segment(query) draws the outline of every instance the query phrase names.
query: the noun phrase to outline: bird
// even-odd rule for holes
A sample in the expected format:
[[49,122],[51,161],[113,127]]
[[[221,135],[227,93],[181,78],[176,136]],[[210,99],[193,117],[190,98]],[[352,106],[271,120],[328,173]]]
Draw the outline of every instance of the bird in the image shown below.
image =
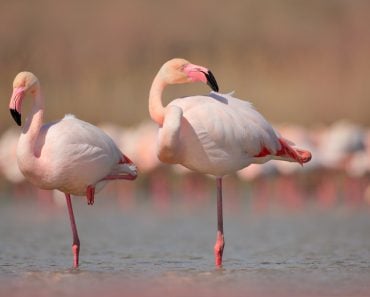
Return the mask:
[[[219,89],[216,79],[210,70],[205,67],[193,64],[183,58],[174,58],[164,63],[155,76],[149,92],[149,113],[152,120],[158,124],[157,147],[157,156],[162,162],[172,164],[181,164],[189,169],[216,177],[217,197],[217,231],[214,251],[216,267],[222,267],[222,258],[225,244],[223,224],[222,197],[222,180],[224,176],[233,173],[254,163],[261,164],[273,159],[295,162],[302,164],[311,160],[311,153],[306,150],[293,147],[292,143],[279,135],[262,115],[249,102],[235,98],[232,93],[228,94],[218,93]],[[207,95],[189,96],[172,100],[168,105],[163,106],[162,95],[166,85],[192,83],[201,82],[207,84],[213,90]]]
[[[86,195],[88,204],[93,205],[95,193],[102,189],[108,180],[134,180],[137,176],[137,169],[134,163],[120,151],[112,139],[96,126],[81,120],[70,114],[65,115],[63,119],[43,124],[44,112],[44,98],[42,94],[39,80],[32,72],[24,71],[17,74],[13,82],[13,91],[9,105],[10,113],[15,121],[22,129],[17,148],[17,162],[20,170],[27,180],[41,189],[58,190],[65,194],[73,237],[72,249],[73,255],[73,268],[79,268],[79,259],[80,243],[71,201],[71,195],[82,196]],[[28,98],[32,100],[32,107],[22,127],[22,103]]]
[[16,150],[20,133],[18,129],[11,127],[2,134],[0,138],[0,170],[4,177],[14,185],[21,184],[24,180],[24,176],[20,171],[17,165],[16,156]]
[[140,169],[140,173],[148,175],[156,169],[160,164],[152,145],[155,141],[158,128],[152,121],[145,121],[140,123],[136,126],[121,132],[121,137],[120,141],[121,145],[125,147],[125,151],[129,153],[130,157]]

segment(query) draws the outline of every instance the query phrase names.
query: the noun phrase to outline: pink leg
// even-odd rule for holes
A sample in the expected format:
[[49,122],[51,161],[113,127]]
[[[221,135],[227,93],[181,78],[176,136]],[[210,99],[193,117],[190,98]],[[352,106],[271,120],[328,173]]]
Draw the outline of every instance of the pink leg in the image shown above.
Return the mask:
[[109,175],[105,177],[101,180],[103,181],[104,180],[134,180],[138,177],[135,175],[136,176],[132,175]]
[[[109,180],[134,180],[138,177],[136,175],[132,175],[128,174],[124,175],[119,175],[109,175],[100,180],[102,181]],[[93,205],[94,203],[95,186],[91,185],[90,184],[87,188],[86,193],[88,205]]]
[[[135,180],[137,177],[137,175],[125,174],[118,174],[114,175],[109,175],[102,179],[103,180]],[[122,158],[119,162],[119,164],[133,164],[133,163],[127,156],[123,155],[122,154]]]
[[94,203],[94,197],[95,191],[95,187],[91,185],[90,184],[87,188],[86,192],[87,200],[88,205],[93,205]]
[[218,222],[217,237],[216,242],[214,247],[215,259],[215,263],[217,267],[221,267],[222,265],[222,260],[223,250],[225,245],[223,227],[223,220],[222,199],[222,177],[217,177],[216,181],[217,183],[217,224]]
[[79,258],[80,242],[79,237],[77,231],[72,205],[70,194],[65,194],[69,214],[73,237],[72,251],[74,256],[74,260],[73,264],[74,268],[78,268],[79,264]]

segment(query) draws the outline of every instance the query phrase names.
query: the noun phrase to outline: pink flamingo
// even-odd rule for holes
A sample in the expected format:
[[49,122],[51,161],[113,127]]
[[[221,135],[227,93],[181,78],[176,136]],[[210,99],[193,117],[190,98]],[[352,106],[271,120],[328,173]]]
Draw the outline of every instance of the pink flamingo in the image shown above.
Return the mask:
[[[222,209],[222,177],[248,166],[253,163],[264,163],[272,159],[277,159],[295,162],[302,164],[308,162],[311,158],[311,152],[294,148],[284,139],[279,136],[261,114],[256,111],[250,103],[235,98],[230,94],[218,94],[218,85],[213,75],[207,68],[193,64],[183,59],[172,59],[164,64],[155,77],[150,90],[149,99],[149,110],[151,118],[159,125],[157,155],[162,162],[174,164],[178,163],[192,170],[216,176],[217,192],[217,210],[218,226],[216,242],[214,249],[216,266],[221,266],[224,246],[223,218]],[[170,84],[190,83],[198,81],[206,83],[215,91],[206,96],[196,96],[186,97],[174,100],[164,108],[162,101],[162,94],[165,87]]]
[[3,174],[7,180],[14,184],[21,184],[25,179],[23,175],[16,164],[17,163],[16,158],[16,150],[20,134],[18,130],[12,127],[7,130],[1,135],[0,140],[0,170]]
[[136,167],[117,147],[111,138],[98,128],[71,115],[67,115],[61,120],[54,122],[43,124],[44,108],[44,100],[41,93],[39,81],[35,75],[29,72],[21,72],[15,78],[13,84],[13,93],[11,97],[9,106],[11,114],[17,124],[21,127],[21,111],[23,99],[29,95],[33,98],[32,109],[22,129],[22,133],[19,139],[17,150],[17,159],[20,170],[29,181],[40,188],[49,190],[56,189],[65,193],[73,236],[72,250],[74,257],[73,265],[76,269],[79,264],[80,241],[78,235],[71,200],[71,195],[86,195],[89,206],[94,203],[94,193],[100,190],[105,185],[106,181],[118,179],[133,180],[137,177]]

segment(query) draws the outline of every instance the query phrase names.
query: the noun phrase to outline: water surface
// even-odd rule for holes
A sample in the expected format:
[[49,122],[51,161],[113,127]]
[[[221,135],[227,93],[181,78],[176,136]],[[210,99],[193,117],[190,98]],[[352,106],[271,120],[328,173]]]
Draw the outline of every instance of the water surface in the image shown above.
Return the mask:
[[186,209],[174,206],[163,210],[154,209],[149,203],[122,210],[116,201],[97,200],[94,206],[87,206],[85,200],[80,199],[74,200],[75,212],[81,243],[81,267],[77,270],[72,269],[71,234],[66,208],[47,208],[32,200],[13,203],[6,199],[1,202],[0,213],[0,280],[1,296],[69,296],[73,295],[106,296],[163,296],[167,294],[171,296],[360,296],[370,296],[370,212],[366,209],[351,209],[338,207],[323,211],[312,208],[295,212],[277,211],[255,214],[244,204],[237,210],[226,210],[224,217],[226,243],[223,269],[214,269],[213,246],[216,235],[215,201],[199,209]]

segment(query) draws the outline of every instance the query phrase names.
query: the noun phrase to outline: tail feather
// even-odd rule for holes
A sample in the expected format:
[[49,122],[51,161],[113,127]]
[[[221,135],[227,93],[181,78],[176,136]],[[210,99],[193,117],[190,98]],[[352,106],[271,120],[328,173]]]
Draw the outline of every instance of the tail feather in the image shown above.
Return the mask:
[[126,155],[122,154],[122,157],[119,163],[120,164],[126,164],[133,165],[131,164],[135,165],[134,164]]
[[136,177],[137,175],[137,168],[136,166],[126,155],[122,154],[122,157],[119,163],[120,165],[121,163],[121,173],[126,173],[130,175],[131,176]]
[[311,153],[309,151],[297,148],[295,148],[289,145],[285,139],[279,138],[279,141],[281,145],[281,149],[276,153],[276,156],[289,159],[293,161],[295,161],[301,164],[302,165],[310,161],[312,157]]

